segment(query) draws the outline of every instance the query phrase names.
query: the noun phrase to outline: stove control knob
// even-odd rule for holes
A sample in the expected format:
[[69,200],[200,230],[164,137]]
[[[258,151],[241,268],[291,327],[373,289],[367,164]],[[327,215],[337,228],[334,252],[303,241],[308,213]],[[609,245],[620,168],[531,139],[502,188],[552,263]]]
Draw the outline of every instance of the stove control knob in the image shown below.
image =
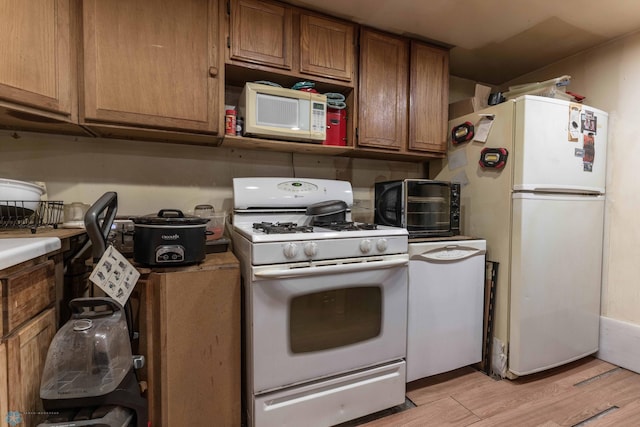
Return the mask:
[[298,248],[296,244],[292,243],[287,243],[284,247],[283,252],[286,258],[287,258],[291,259],[296,257],[298,253]]
[[372,248],[372,244],[371,240],[367,239],[363,239],[365,240],[362,240],[359,247],[360,247],[360,251],[365,254],[366,254],[370,252]]
[[388,247],[388,243],[387,239],[383,238],[380,238],[376,243],[377,250],[380,252],[384,252],[386,251]]
[[318,246],[317,243],[313,242],[308,242],[304,244],[304,252],[308,257],[312,257],[317,255],[318,250]]

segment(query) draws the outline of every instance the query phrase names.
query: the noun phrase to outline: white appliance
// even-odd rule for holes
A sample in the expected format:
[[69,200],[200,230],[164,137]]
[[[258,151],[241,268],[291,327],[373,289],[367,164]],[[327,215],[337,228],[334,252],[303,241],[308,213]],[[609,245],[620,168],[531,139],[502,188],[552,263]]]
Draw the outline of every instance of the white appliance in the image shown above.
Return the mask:
[[325,95],[255,83],[246,83],[240,96],[238,106],[240,117],[244,117],[243,135],[264,137],[276,139],[313,141],[320,142],[326,140],[326,121],[327,107]]
[[[353,199],[351,185],[345,181],[287,178],[235,178],[233,182],[234,199],[233,238],[234,250],[240,261],[244,292],[246,405],[248,426],[264,427],[289,425],[330,426],[397,405],[405,401],[406,316],[408,271],[408,238],[406,229],[349,222]],[[323,216],[309,216],[307,208],[334,202],[345,204],[344,220],[323,221]]]
[[481,239],[473,240],[446,240],[409,243],[409,285],[407,337],[407,382],[442,373],[480,362],[482,357],[484,298],[484,281],[486,241]]
[[[511,377],[534,373],[581,358],[598,350],[608,114],[595,108],[562,100],[528,95],[450,121],[451,128],[467,122],[475,125],[476,138],[483,139],[482,134],[490,126],[486,142],[471,140],[451,147],[444,168],[436,178],[462,183],[462,230],[464,234],[483,236],[487,241],[487,259],[499,263],[492,349],[492,370],[496,375]],[[486,162],[503,168],[483,167],[480,162],[484,149]],[[496,148],[509,155],[498,158]]]

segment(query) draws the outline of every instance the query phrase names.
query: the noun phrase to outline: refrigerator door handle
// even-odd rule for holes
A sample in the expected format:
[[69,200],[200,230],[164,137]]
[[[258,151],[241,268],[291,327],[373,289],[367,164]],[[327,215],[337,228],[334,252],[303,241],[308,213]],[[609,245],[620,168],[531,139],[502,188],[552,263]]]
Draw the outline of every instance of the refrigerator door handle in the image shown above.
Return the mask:
[[534,187],[530,188],[522,186],[514,186],[514,192],[542,193],[561,194],[591,195],[598,195],[603,194],[603,191],[599,189],[562,187]]
[[441,248],[435,249],[431,251],[419,254],[412,255],[409,260],[415,260],[431,262],[442,262],[446,263],[451,262],[455,262],[477,256],[486,254],[486,250],[479,249],[455,245],[450,245]]

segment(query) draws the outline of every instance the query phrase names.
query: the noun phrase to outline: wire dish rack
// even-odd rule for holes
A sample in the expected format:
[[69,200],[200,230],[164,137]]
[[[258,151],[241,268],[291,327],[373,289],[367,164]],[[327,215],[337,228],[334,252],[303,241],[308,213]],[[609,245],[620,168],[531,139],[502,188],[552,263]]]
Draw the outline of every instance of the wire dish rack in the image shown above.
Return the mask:
[[43,201],[35,202],[31,201],[9,200],[0,200],[0,229],[31,229],[31,233],[36,233],[37,229],[43,227],[50,227],[57,228],[62,221],[64,203],[61,201]]

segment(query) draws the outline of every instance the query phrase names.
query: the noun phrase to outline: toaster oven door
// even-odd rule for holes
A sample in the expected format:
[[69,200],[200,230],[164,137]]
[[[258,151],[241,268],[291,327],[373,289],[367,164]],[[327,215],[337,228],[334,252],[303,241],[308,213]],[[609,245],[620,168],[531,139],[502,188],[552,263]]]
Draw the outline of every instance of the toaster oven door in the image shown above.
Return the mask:
[[377,224],[398,227],[405,227],[404,220],[404,181],[391,181],[387,182],[379,182],[375,184],[375,198],[374,221]]
[[451,234],[451,183],[425,180],[407,180],[406,185],[405,218],[405,226],[411,236],[445,236]]

